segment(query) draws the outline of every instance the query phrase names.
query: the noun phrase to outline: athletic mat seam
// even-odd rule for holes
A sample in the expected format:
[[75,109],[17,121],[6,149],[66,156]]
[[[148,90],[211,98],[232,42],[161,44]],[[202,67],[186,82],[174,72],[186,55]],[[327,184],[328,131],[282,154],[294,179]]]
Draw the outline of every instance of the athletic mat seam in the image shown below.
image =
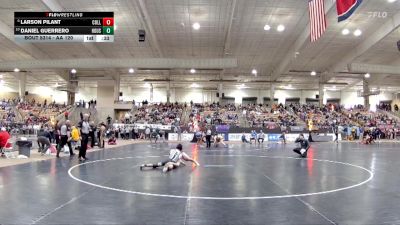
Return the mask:
[[[33,225],[36,224],[47,217],[61,209],[70,204],[74,202],[90,192],[97,189],[101,189],[98,187],[93,187],[91,188],[79,195],[72,198],[68,201],[64,203],[52,210],[42,215],[36,219],[34,219],[32,223],[29,225]],[[132,166],[128,169],[124,170],[124,171],[119,173],[118,175],[122,174],[122,173],[135,167],[138,167],[140,164]],[[111,181],[114,177],[113,177],[101,184],[106,184]]]
[[[337,225],[337,223],[333,221],[326,216],[320,212],[314,207],[310,204],[306,202],[298,197],[294,197],[295,199],[299,201],[303,204],[307,206],[310,210],[316,213],[324,219],[330,223],[334,225]],[[264,177],[270,181],[275,185],[281,189],[285,192],[290,195],[294,195],[271,178],[265,174],[257,171],[255,172],[258,173],[262,175]],[[247,163],[244,163],[245,166],[252,169]]]

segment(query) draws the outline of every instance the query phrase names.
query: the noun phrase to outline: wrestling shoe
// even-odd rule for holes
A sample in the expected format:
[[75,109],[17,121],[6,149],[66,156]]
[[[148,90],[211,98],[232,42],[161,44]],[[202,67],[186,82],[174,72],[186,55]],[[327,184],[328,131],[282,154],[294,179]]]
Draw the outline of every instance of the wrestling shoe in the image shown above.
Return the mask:
[[302,157],[305,158],[307,155],[307,151],[305,149],[301,149],[300,152]]

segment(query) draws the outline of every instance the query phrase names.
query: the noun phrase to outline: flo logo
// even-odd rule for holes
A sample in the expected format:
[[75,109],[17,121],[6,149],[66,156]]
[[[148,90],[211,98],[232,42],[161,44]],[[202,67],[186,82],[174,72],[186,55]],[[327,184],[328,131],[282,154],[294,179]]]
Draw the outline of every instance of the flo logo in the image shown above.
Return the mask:
[[373,12],[368,12],[368,18],[373,18],[384,19],[388,17],[388,12],[382,11],[384,12],[376,11],[371,11]]

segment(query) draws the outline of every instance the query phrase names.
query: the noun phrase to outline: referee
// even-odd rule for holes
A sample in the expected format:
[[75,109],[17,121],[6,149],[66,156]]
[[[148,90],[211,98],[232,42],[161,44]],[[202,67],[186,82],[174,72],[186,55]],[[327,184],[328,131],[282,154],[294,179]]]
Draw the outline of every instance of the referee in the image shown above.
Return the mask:
[[89,135],[91,128],[88,120],[89,116],[88,114],[84,114],[83,117],[83,119],[81,123],[81,134],[82,138],[81,145],[79,152],[79,161],[82,161],[87,160],[86,155],[87,148]]

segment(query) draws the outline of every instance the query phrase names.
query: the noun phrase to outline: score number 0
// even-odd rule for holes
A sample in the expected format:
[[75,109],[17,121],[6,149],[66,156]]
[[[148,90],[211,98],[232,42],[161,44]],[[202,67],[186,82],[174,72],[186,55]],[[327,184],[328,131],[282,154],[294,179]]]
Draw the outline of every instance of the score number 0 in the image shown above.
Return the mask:
[[102,26],[113,26],[114,24],[114,18],[103,18],[103,21]]

